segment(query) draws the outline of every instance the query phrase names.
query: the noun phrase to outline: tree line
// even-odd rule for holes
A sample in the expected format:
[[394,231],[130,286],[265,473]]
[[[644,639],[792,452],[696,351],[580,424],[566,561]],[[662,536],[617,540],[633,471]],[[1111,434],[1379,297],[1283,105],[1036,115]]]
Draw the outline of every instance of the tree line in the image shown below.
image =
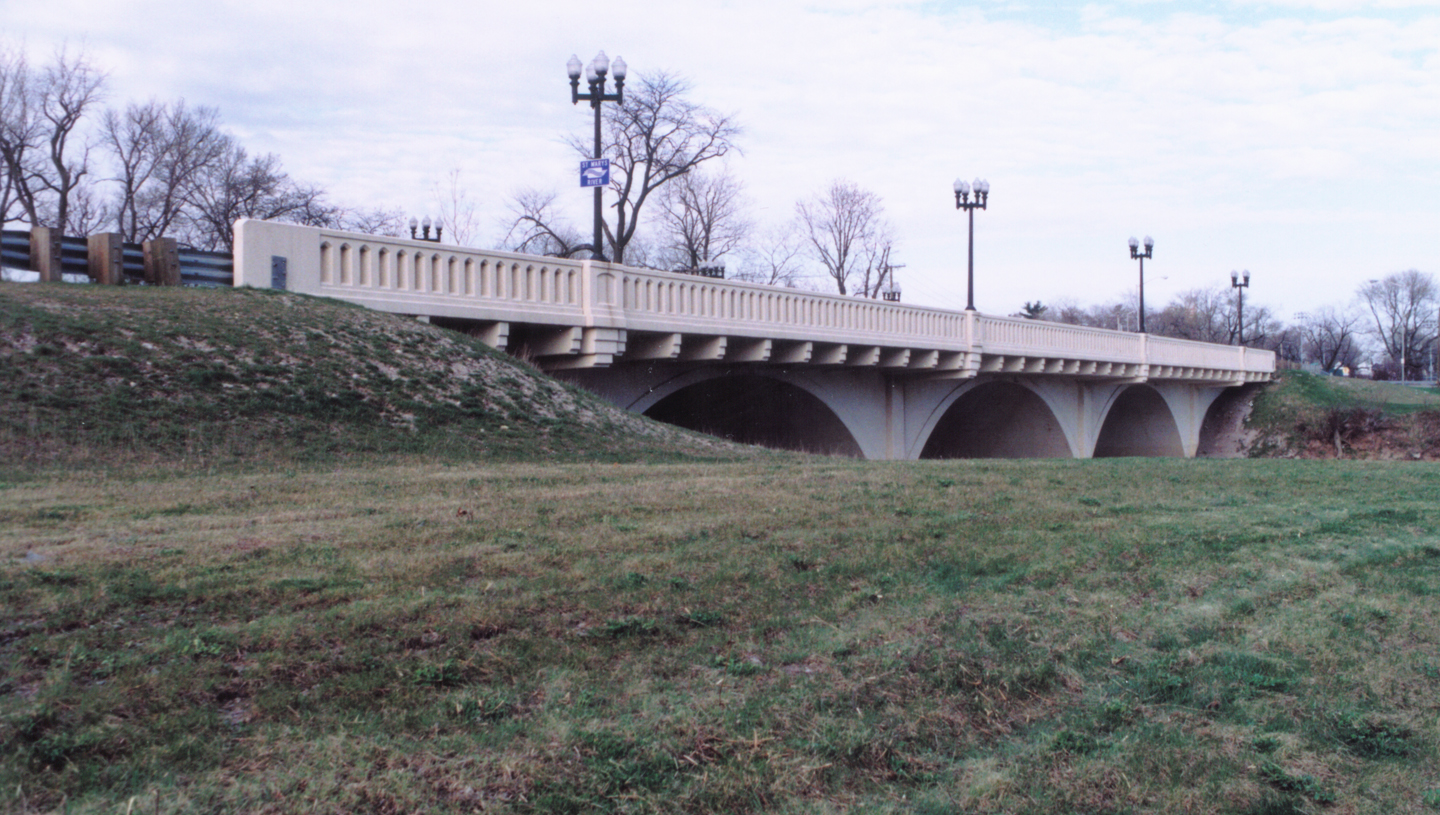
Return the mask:
[[233,244],[233,225],[239,218],[256,218],[398,235],[402,226],[399,211],[351,208],[330,201],[323,187],[291,178],[275,154],[254,155],[223,129],[216,108],[187,105],[184,100],[131,102],[121,107],[104,107],[107,77],[84,53],[61,49],[44,65],[32,66],[22,49],[0,50],[0,227],[21,223],[62,229],[68,235],[120,232],[126,241],[137,243],[164,235],[199,249],[226,250]]
[[[106,76],[83,54],[61,49],[44,66],[31,66],[23,50],[0,50],[0,223],[56,227],[76,236],[111,230],[136,243],[164,235],[200,249],[230,249],[235,220],[255,218],[397,236],[405,229],[400,211],[349,207],[332,202],[323,187],[291,178],[275,154],[253,155],[223,128],[216,108],[153,100],[105,108]],[[722,113],[689,99],[690,83],[675,74],[656,72],[633,80],[625,102],[602,107],[602,148],[612,167],[600,248],[560,211],[558,192],[521,188],[510,195],[496,248],[564,257],[603,257],[629,265],[687,271],[724,263],[730,278],[875,298],[894,287],[898,239],[879,195],[843,178],[795,202],[788,220],[761,226],[741,183],[726,163],[744,132],[735,115]],[[1328,372],[1374,360],[1376,376],[1413,379],[1433,370],[1440,293],[1431,275],[1413,269],[1362,284],[1351,302],[1281,320],[1264,304],[1247,302],[1241,326],[1235,288],[1193,288],[1145,316],[1152,334],[1216,343],[1239,343],[1274,350],[1284,361],[1315,363]],[[1100,305],[1026,303],[1017,316],[1123,330],[1136,330],[1136,302],[1124,300]],[[435,190],[442,227],[460,244],[477,238],[476,207],[463,190],[457,170],[450,174],[448,191]],[[580,158],[591,158],[589,134],[573,134],[567,141]]]
[[[1327,372],[1352,371],[1370,362],[1374,378],[1415,380],[1436,377],[1437,332],[1440,328],[1440,291],[1433,276],[1413,268],[1360,284],[1350,301],[1300,313],[1287,323],[1262,303],[1244,302],[1244,324],[1240,324],[1239,289],[1225,285],[1182,292],[1158,310],[1147,310],[1146,327],[1151,334],[1213,343],[1245,345],[1274,351],[1280,359],[1297,364],[1310,363]],[[1063,302],[1052,306],[1029,301],[1016,316],[1121,330],[1136,330],[1137,308],[1134,299],[1089,306]]]

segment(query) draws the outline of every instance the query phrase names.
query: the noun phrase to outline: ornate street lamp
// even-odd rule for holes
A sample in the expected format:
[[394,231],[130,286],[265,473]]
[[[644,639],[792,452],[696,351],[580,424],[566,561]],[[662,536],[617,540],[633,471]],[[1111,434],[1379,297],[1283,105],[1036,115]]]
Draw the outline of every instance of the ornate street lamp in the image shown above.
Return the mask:
[[963,180],[957,178],[953,185],[957,209],[965,209],[969,215],[969,238],[967,288],[967,311],[974,311],[973,254],[974,209],[986,209],[989,189],[988,181],[977,178],[973,184],[973,201],[971,200],[972,186]]
[[[435,235],[432,239],[430,232],[432,225],[432,221],[427,215],[422,222],[418,222],[413,216],[409,221],[410,237],[414,240],[423,240],[437,243],[441,241],[441,234],[443,229],[437,221],[434,225],[435,229]],[[421,235],[417,236],[417,226],[423,225],[423,231]]]
[[1243,291],[1250,286],[1250,274],[1248,270],[1243,271],[1243,282],[1242,273],[1232,270],[1231,275],[1232,288],[1237,289],[1237,345],[1243,345]]
[[[572,55],[566,66],[572,89],[572,104],[587,100],[594,111],[594,159],[598,160],[602,158],[601,130],[602,126],[601,102],[612,101],[623,105],[623,89],[627,68],[623,58],[617,57],[613,64],[602,50],[584,69],[589,92],[583,95],[578,91],[582,67],[578,57]],[[603,261],[602,185],[595,185],[594,190],[594,230],[592,252],[595,258]],[[605,94],[607,72],[615,78],[615,94]]]
[[1140,242],[1133,236],[1129,239],[1130,257],[1139,260],[1139,294],[1138,323],[1139,333],[1146,333],[1145,320],[1144,291],[1144,260],[1151,258],[1154,243],[1153,238],[1147,235],[1144,240],[1144,253],[1139,252]]

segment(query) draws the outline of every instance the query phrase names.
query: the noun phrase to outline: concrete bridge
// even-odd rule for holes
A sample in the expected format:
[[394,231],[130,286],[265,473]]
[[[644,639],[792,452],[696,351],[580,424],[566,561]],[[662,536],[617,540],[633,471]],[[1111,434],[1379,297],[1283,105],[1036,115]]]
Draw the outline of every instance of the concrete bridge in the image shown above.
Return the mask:
[[991,457],[1194,456],[1212,442],[1215,418],[1244,385],[1270,380],[1275,366],[1273,352],[1107,330],[838,296],[594,262],[477,250],[441,244],[255,221],[241,221],[236,228],[235,283],[333,297],[463,330],[634,412],[743,441],[876,459]]

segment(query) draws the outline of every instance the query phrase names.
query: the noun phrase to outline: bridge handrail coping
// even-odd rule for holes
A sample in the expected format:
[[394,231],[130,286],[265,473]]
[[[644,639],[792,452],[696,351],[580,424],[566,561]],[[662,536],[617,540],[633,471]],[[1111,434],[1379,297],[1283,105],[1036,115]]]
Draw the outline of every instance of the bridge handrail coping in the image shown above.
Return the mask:
[[271,256],[286,257],[288,290],[332,296],[403,313],[466,316],[481,304],[494,314],[488,319],[626,329],[639,332],[706,334],[1022,356],[1093,360],[1264,373],[1274,370],[1274,352],[1020,318],[1002,317],[623,266],[616,264],[463,247],[417,240],[245,219],[235,224],[235,286],[271,287]]

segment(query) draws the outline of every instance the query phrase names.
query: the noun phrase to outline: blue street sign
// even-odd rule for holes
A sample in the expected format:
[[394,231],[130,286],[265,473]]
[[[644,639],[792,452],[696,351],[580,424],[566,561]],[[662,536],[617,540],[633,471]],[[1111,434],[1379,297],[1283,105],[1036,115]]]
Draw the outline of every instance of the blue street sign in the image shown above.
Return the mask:
[[582,160],[580,164],[580,179],[582,188],[608,186],[609,180],[609,159],[594,159],[590,160]]

